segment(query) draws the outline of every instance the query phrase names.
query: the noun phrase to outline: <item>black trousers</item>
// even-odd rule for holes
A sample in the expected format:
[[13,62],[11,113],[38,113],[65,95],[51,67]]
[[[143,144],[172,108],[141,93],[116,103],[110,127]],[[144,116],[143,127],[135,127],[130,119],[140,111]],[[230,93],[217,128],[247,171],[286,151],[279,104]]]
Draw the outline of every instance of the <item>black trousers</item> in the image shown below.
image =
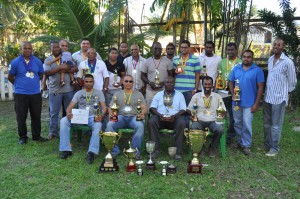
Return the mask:
[[156,150],[159,150],[159,129],[170,129],[174,130],[175,134],[175,144],[177,148],[177,154],[181,154],[182,152],[182,148],[184,132],[185,126],[186,126],[184,117],[183,116],[179,116],[175,118],[173,122],[169,122],[161,121],[159,117],[156,115],[151,115],[153,116],[149,119],[148,124],[149,132],[151,141],[154,141]]
[[40,93],[36,94],[29,95],[25,94],[15,94],[14,98],[15,104],[15,108],[16,116],[18,127],[18,132],[20,139],[23,138],[27,139],[27,132],[26,121],[28,113],[28,109],[29,110],[31,119],[31,125],[32,139],[38,139],[40,138],[41,128],[41,116],[42,102],[42,98]]

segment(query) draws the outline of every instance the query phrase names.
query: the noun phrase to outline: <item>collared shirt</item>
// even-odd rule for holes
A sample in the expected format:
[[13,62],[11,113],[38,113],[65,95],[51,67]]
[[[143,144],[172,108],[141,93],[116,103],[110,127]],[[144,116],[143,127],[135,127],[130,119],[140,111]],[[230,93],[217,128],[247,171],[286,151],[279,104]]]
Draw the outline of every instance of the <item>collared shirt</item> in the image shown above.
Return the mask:
[[242,60],[240,58],[236,57],[236,60],[228,60],[228,58],[226,58],[222,59],[218,67],[220,71],[221,69],[223,79],[225,80],[229,78],[230,74],[234,67],[242,63]]
[[[102,91],[104,82],[104,78],[109,77],[109,76],[105,63],[101,60],[96,59],[96,64],[94,72],[92,74],[94,77],[94,88]],[[78,70],[77,76],[81,78],[83,77],[83,69],[87,69],[89,68],[88,64],[88,60],[86,60],[81,62],[78,68],[79,72]]]
[[[86,57],[82,54],[81,50],[78,51],[72,54],[72,57],[76,63],[76,64],[78,67],[81,62],[86,60],[88,58]],[[99,60],[103,60],[102,59],[98,53],[96,51],[97,56],[95,57]]]
[[268,63],[268,74],[266,86],[265,99],[264,99],[267,103],[274,104],[279,104],[285,101],[287,105],[288,103],[288,93],[294,90],[297,82],[296,73],[294,64],[291,59],[289,59],[283,52],[280,57],[274,65],[274,55],[269,58]]
[[[254,104],[256,100],[258,89],[257,83],[263,83],[264,81],[264,74],[262,69],[253,63],[252,63],[248,70],[244,70],[243,68],[243,64],[241,64],[235,67],[232,71],[229,77],[229,81],[234,82],[234,84],[236,84],[235,80],[239,79],[240,99],[241,99],[238,103],[239,106],[244,107],[252,107]],[[236,106],[236,104],[235,100],[231,103]]]
[[[188,106],[188,108],[192,113],[194,109],[193,108],[193,107],[195,103],[198,107],[197,112],[197,118],[201,121],[208,122],[217,120],[216,119],[217,115],[216,110],[218,109],[220,101],[222,101],[222,106],[225,111],[226,111],[226,107],[225,106],[222,98],[219,94],[212,92],[211,93],[209,97],[204,96],[204,92],[199,92],[201,93],[196,93],[192,98]],[[205,100],[210,101],[210,105],[209,107],[205,107],[204,99],[207,99]]]
[[[135,89],[139,90],[140,89],[144,86],[144,84],[141,78],[141,69],[142,65],[146,59],[141,56],[139,56],[138,61],[136,64],[132,56],[125,58],[123,63],[125,66],[126,75],[131,75],[133,77],[134,85],[133,85]],[[135,70],[136,70],[134,74],[133,71]]]
[[[154,97],[150,106],[150,108],[156,108],[159,113],[161,114],[165,114],[169,113],[170,115],[174,115],[180,111],[181,110],[186,110],[186,103],[183,95],[181,92],[174,90],[173,102],[171,107],[166,107],[164,104],[164,100],[165,90],[158,92]],[[168,110],[170,112],[167,112],[167,108]]]
[[[184,75],[183,73],[179,74],[176,75],[175,88],[177,90],[181,92],[191,91],[195,89],[195,85],[196,81],[195,73],[200,73],[201,69],[200,63],[198,57],[192,54],[189,54],[189,57],[186,63],[186,65],[183,69],[184,71]],[[179,56],[174,57],[173,62],[173,68],[176,69],[177,69],[178,63],[181,64],[182,64],[180,60],[181,55],[177,55]]]

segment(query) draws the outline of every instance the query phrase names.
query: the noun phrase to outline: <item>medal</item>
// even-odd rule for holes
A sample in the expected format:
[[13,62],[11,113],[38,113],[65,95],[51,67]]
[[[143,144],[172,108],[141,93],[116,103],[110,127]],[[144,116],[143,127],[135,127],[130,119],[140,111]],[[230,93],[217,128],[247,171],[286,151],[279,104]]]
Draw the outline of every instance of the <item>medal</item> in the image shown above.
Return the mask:
[[30,73],[28,71],[26,74],[26,77],[30,77]]
[[207,112],[207,111],[206,108],[203,112],[206,116]]
[[34,78],[34,73],[32,72],[30,72],[30,77],[33,78]]
[[135,68],[132,72],[134,74],[137,72]]
[[156,70],[156,74],[159,74],[159,72],[157,68]]
[[123,112],[128,112],[132,111],[132,107],[130,106],[125,106],[123,110],[125,111]]

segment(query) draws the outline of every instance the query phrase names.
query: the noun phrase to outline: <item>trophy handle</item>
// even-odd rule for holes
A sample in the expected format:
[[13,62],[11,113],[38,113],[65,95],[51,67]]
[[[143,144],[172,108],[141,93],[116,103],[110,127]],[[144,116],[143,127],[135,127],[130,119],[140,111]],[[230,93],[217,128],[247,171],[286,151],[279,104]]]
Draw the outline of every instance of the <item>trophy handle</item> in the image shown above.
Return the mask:
[[123,153],[128,159],[128,154],[127,156],[126,151],[124,147]]
[[120,131],[117,136],[117,140],[114,142],[117,144],[121,137],[122,133]]
[[99,135],[102,141],[102,143],[104,143],[103,140],[103,135],[104,135],[102,131],[103,130],[99,131]]

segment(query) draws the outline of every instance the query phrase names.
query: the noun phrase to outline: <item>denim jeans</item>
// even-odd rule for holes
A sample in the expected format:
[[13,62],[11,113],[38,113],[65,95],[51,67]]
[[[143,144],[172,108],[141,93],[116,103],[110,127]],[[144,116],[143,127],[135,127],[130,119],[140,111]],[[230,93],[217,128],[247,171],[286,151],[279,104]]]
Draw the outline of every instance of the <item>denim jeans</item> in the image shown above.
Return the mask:
[[234,110],[235,106],[233,104],[233,110],[234,122],[234,126],[237,137],[238,144],[239,144],[243,147],[251,147],[252,141],[252,126],[253,114],[251,111],[251,107],[239,107],[239,110]]
[[63,108],[66,110],[72,99],[74,94],[73,90],[72,92],[62,93],[50,93],[49,96],[50,115],[49,136],[50,135],[58,136],[58,126],[59,114],[61,107],[63,101]]
[[[72,151],[70,141],[70,129],[71,125],[79,125],[77,124],[71,124],[70,120],[66,117],[63,117],[60,121],[60,140],[59,151]],[[94,122],[94,117],[92,116],[93,117],[90,116],[88,120],[88,127],[89,125],[92,129],[92,135],[90,140],[88,152],[93,152],[94,154],[98,154],[100,149],[100,140],[99,131],[100,133],[102,127],[102,123],[100,122]]]
[[264,102],[263,106],[264,118],[264,142],[265,146],[273,150],[278,152],[279,151],[279,147],[282,131],[282,126],[284,119],[286,102],[285,101],[280,104],[276,105],[275,105]]
[[[110,121],[107,123],[106,131],[111,132],[117,132],[117,129],[124,128],[133,128],[134,130],[134,134],[132,140],[132,148],[138,148],[138,154],[140,154],[144,133],[144,123],[141,121],[136,121],[136,116],[128,116],[118,115],[118,122],[114,122]],[[111,152],[113,154],[119,154],[120,152],[118,145],[115,145]]]

